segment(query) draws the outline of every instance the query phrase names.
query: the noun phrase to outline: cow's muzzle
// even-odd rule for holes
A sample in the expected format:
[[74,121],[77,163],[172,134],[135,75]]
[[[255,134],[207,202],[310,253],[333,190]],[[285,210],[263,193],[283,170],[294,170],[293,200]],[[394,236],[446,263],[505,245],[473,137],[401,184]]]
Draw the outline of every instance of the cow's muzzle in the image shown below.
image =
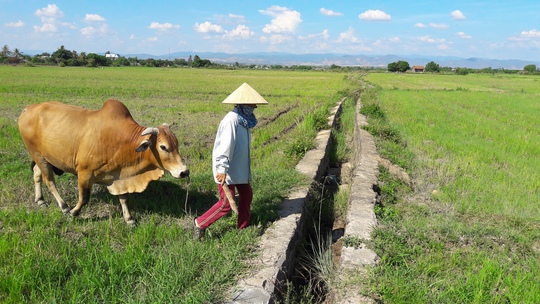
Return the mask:
[[184,178],[189,177],[190,173],[190,171],[189,169],[186,169],[182,170],[170,170],[172,171],[166,170],[175,178]]
[[180,178],[184,178],[189,177],[190,173],[190,170],[188,169],[186,170],[181,172],[180,174]]

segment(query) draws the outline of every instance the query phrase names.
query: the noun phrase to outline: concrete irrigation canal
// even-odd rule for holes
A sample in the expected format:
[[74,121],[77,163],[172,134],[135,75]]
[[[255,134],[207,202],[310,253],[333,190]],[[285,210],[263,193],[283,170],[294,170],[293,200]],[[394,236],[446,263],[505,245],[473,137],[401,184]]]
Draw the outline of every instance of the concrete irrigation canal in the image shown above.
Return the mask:
[[[378,264],[379,258],[374,252],[363,245],[351,247],[344,246],[341,241],[345,237],[369,241],[372,228],[377,224],[373,209],[378,195],[373,189],[378,177],[378,157],[373,138],[369,133],[361,128],[366,123],[366,118],[360,114],[361,101],[356,102],[354,135],[352,160],[338,168],[330,168],[329,155],[331,140],[331,129],[335,128],[341,109],[342,100],[333,110],[329,120],[330,129],[319,132],[316,138],[316,148],[307,152],[303,159],[296,165],[296,170],[307,176],[313,181],[312,185],[297,189],[290,193],[280,206],[279,219],[270,226],[261,238],[259,252],[256,259],[252,261],[254,266],[252,272],[245,274],[237,283],[231,294],[230,303],[273,303],[279,300],[287,288],[286,283],[293,281],[298,263],[298,249],[306,240],[306,236],[313,227],[313,212],[309,211],[315,200],[313,189],[325,184],[330,180],[335,180],[336,176],[340,179],[341,187],[345,186],[350,187],[350,193],[346,220],[340,225],[331,227],[335,257],[339,269],[353,269],[363,272],[366,266]],[[371,301],[354,292],[349,293],[333,299],[333,303],[367,303]]]

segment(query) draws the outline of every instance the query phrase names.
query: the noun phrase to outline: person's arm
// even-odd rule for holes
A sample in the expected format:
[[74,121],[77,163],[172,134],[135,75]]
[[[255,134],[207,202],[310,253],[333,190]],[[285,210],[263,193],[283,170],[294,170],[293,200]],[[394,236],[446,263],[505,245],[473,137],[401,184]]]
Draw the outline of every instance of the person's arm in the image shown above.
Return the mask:
[[230,161],[233,157],[234,150],[236,141],[236,124],[231,120],[224,120],[220,125],[218,133],[216,139],[216,144],[214,148],[215,161],[216,165],[216,178],[222,185],[225,181],[227,172],[230,165]]

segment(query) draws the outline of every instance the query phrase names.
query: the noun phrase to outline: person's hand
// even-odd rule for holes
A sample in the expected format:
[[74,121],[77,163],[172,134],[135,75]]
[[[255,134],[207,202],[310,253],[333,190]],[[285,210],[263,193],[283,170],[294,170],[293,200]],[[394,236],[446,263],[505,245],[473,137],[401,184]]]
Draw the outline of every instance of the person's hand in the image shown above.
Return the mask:
[[218,173],[216,176],[217,181],[221,184],[225,184],[226,178],[226,174],[224,174]]

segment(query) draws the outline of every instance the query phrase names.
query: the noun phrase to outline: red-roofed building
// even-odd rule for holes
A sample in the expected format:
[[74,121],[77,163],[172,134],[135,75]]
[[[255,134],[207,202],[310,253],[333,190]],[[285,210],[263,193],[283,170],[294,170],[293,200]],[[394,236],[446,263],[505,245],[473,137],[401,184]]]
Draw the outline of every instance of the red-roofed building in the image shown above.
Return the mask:
[[425,67],[423,66],[413,66],[412,69],[413,72],[418,73],[423,73],[425,71]]

